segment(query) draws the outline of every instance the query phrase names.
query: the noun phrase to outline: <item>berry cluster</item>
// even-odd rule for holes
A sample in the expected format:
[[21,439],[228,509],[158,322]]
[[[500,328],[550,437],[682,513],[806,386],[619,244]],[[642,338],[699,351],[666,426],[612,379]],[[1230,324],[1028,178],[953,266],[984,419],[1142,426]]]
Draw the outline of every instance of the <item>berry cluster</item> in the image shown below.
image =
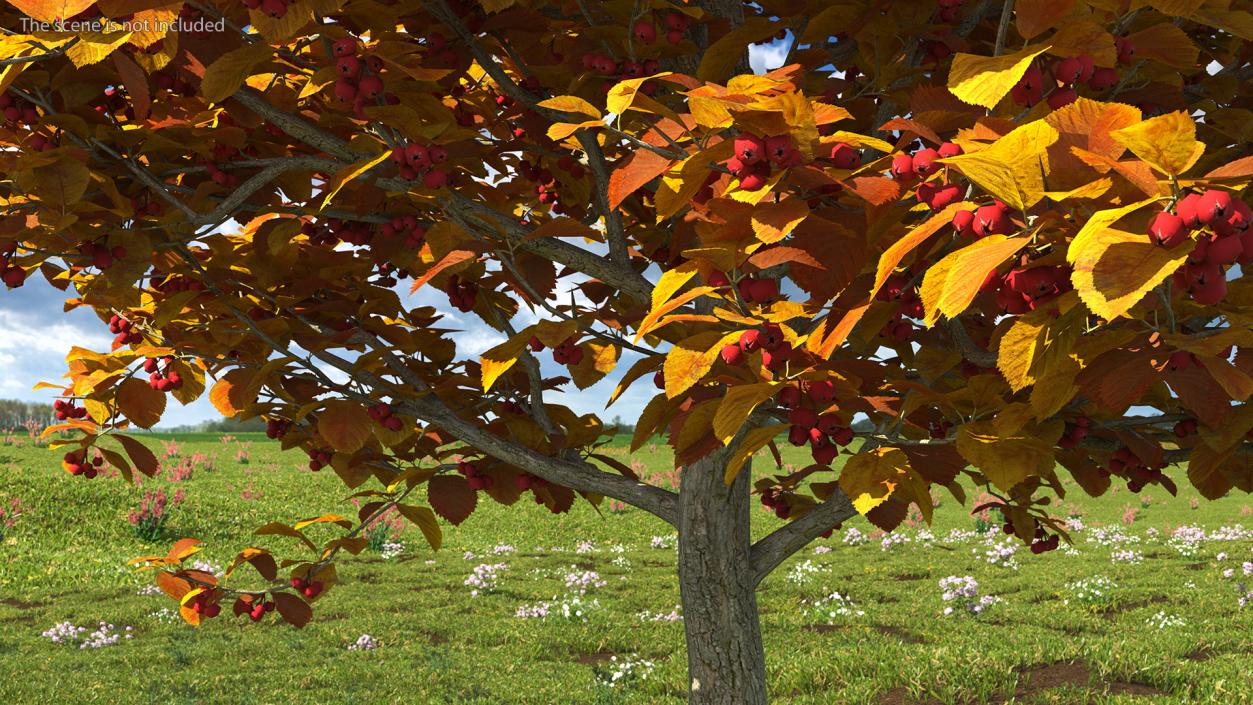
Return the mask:
[[790,409],[786,417],[791,424],[788,441],[795,446],[810,445],[814,461],[821,464],[830,464],[838,454],[839,447],[846,446],[854,440],[854,433],[837,414],[824,412],[835,399],[836,391],[833,383],[825,380],[808,383],[803,395],[800,387],[790,385],[780,390],[776,397],[776,402],[781,408]]
[[[571,336],[563,341],[553,349],[552,356],[554,361],[560,364],[570,366],[577,366],[582,362],[584,355],[584,350],[578,343],[577,336]],[[532,343],[537,342],[537,340],[533,340]]]
[[44,152],[54,150],[59,146],[57,140],[41,134],[34,134],[29,139],[26,145],[29,150],[33,152]]
[[449,176],[447,170],[439,166],[447,162],[449,155],[447,148],[438,144],[425,145],[415,142],[402,147],[393,148],[390,159],[397,167],[402,178],[413,180],[420,178],[424,187],[435,189],[447,184]]
[[787,501],[787,497],[792,494],[777,487],[763,487],[761,490],[761,503],[767,508],[773,511],[778,518],[783,519],[787,519],[790,514],[790,506]]
[[1087,417],[1081,416],[1071,421],[1066,423],[1064,432],[1058,443],[1061,448],[1069,449],[1077,447],[1088,435],[1090,425],[1090,421]]
[[1253,212],[1243,200],[1234,199],[1228,191],[1208,190],[1201,193],[1188,193],[1175,204],[1175,212],[1161,211],[1149,224],[1149,235],[1153,242],[1161,246],[1171,248],[1178,246],[1198,232],[1195,246],[1183,268],[1175,272],[1173,282],[1177,288],[1190,294],[1193,300],[1202,305],[1214,305],[1227,296],[1226,266],[1238,263],[1242,265],[1253,263],[1253,229],[1249,228]]
[[0,241],[0,280],[10,289],[21,287],[25,283],[27,276],[26,270],[16,264],[14,260],[18,243],[11,241]]
[[[940,170],[942,165],[937,163],[938,159],[957,156],[963,153],[962,147],[952,142],[943,142],[938,149],[930,148],[923,148],[911,153],[904,153],[894,156],[891,163],[890,171],[894,178],[904,183],[909,183],[918,178],[925,179]],[[923,201],[921,193],[918,200]]]
[[792,137],[786,134],[766,137],[741,132],[734,140],[734,155],[724,163],[727,169],[740,180],[740,189],[747,191],[758,191],[764,187],[775,168],[784,169],[800,165],[803,161],[803,157],[794,144]]
[[[884,281],[884,285],[876,294],[877,300],[898,302],[898,310],[879,332],[880,337],[891,338],[901,342],[909,339],[914,331],[913,323],[905,318],[921,319],[925,313],[918,286],[920,279],[912,274],[894,273]],[[915,266],[922,270],[922,262]]]
[[1015,226],[1009,215],[1011,210],[1009,206],[997,198],[993,204],[982,206],[972,211],[965,210],[956,212],[951,222],[955,230],[960,234],[978,239],[995,234],[1008,234],[1014,231]]
[[171,369],[175,359],[171,355],[163,358],[149,358],[145,360],[143,367],[145,372],[149,373],[149,385],[152,389],[164,392],[174,391],[183,387],[183,381],[178,371]]
[[476,491],[485,490],[491,487],[493,482],[491,477],[481,473],[479,469],[474,463],[466,461],[460,461],[457,466],[458,472],[465,477],[470,488]]
[[390,431],[397,432],[401,431],[404,426],[403,420],[399,417],[393,415],[393,411],[391,405],[385,402],[381,402],[370,407],[367,412],[371,419]]
[[[1118,70],[1108,67],[1096,67],[1092,56],[1083,54],[1057,60],[1051,67],[1048,75],[1037,65],[1030,66],[1019,81],[1011,90],[1010,95],[1015,104],[1029,108],[1045,99],[1050,108],[1056,110],[1075,101],[1078,96],[1078,86],[1085,85],[1096,92],[1117,86],[1120,78]],[[1115,37],[1119,64],[1130,63],[1134,54],[1134,47],[1125,37]]]
[[380,231],[383,236],[403,238],[405,247],[419,249],[425,241],[427,229],[419,224],[417,218],[411,214],[402,216],[394,216],[391,221],[382,225]]
[[1106,467],[1108,472],[1121,475],[1128,478],[1127,485],[1128,490],[1134,493],[1140,492],[1147,484],[1169,482],[1169,479],[1162,472],[1166,465],[1162,463],[1150,466],[1126,446],[1115,451]]
[[91,258],[92,265],[103,271],[113,266],[115,262],[127,258],[128,252],[124,246],[117,245],[110,248],[107,244],[102,244],[98,242],[89,242],[78,246],[78,251],[85,256]]
[[88,462],[85,450],[80,449],[66,453],[63,458],[64,462],[63,468],[72,475],[79,476],[89,479],[93,479],[97,476],[104,464],[104,458],[98,454]]
[[306,578],[298,577],[291,578],[291,586],[307,599],[313,599],[323,592],[325,586],[321,581],[310,581]]
[[290,420],[284,419],[273,418],[267,419],[266,432],[266,436],[271,439],[282,439],[290,429],[292,424]]
[[358,221],[347,221],[337,218],[331,218],[322,223],[306,222],[301,225],[301,233],[307,236],[312,244],[333,249],[343,241],[356,246],[363,246],[372,242],[375,234],[370,224]]
[[444,289],[449,298],[450,304],[459,311],[466,312],[472,311],[476,307],[478,286],[476,282],[462,279],[458,275],[453,275],[448,280]]
[[778,279],[766,277],[756,277],[748,276],[739,280],[736,285],[740,296],[746,303],[755,304],[769,304],[780,297],[780,288]]
[[75,401],[67,401],[58,399],[54,401],[54,410],[55,416],[58,420],[81,419],[86,418],[87,414],[86,408],[76,406]]
[[1015,268],[998,278],[994,271],[984,285],[985,289],[994,287],[997,305],[1000,310],[1009,315],[1018,315],[1032,311],[1072,289],[1071,270],[1064,266],[1040,266],[1029,268]]
[[221,611],[221,607],[219,603],[220,595],[215,590],[208,590],[197,594],[190,599],[186,604],[191,610],[205,618],[213,618],[218,616]]
[[[539,203],[550,206],[554,212],[560,215],[569,212],[566,204],[561,202],[559,190],[562,184],[557,180],[550,169],[535,165],[525,160],[518,165],[518,173],[521,178],[534,184],[534,191],[537,195]],[[566,154],[562,156],[560,162],[565,164],[564,169],[573,175],[577,174],[582,175],[583,167]]]
[[266,601],[264,595],[256,595],[250,600],[246,600],[241,597],[237,599],[234,607],[234,611],[237,616],[247,614],[253,622],[260,622],[266,614],[276,610],[276,603],[272,601]]
[[109,321],[109,328],[110,332],[116,334],[112,345],[115,349],[125,345],[142,342],[143,336],[141,332],[135,328],[133,322],[121,316],[114,314]]
[[720,358],[728,365],[737,366],[743,363],[746,355],[760,350],[763,366],[772,371],[779,371],[786,362],[793,358],[795,351],[790,343],[786,342],[781,328],[774,324],[768,324],[762,328],[743,331],[736,343],[725,345],[720,351]]
[[197,279],[181,275],[167,275],[154,267],[149,276],[150,287],[155,291],[168,294],[190,291],[202,291],[206,288],[203,282]]
[[3,115],[5,125],[12,126],[34,125],[39,122],[39,114],[34,104],[18,96],[5,92],[0,94],[0,111]]
[[332,462],[332,451],[324,449],[305,449],[311,459],[308,464],[309,471],[317,472]]
[[1198,429],[1198,423],[1196,419],[1189,418],[1177,422],[1172,429],[1176,437],[1182,439],[1197,433]]

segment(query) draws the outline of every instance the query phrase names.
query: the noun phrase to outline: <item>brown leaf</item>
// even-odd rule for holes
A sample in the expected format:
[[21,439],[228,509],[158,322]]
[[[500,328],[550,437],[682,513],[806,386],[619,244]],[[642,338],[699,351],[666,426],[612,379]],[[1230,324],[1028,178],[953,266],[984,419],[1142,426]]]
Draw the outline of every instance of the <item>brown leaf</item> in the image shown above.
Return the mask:
[[460,524],[472,514],[477,504],[477,493],[470,488],[466,478],[455,475],[441,475],[431,478],[428,484],[428,501],[435,512],[455,526]]
[[309,604],[302,599],[288,592],[277,592],[272,594],[277,610],[284,620],[298,628],[302,628],[312,619],[312,610]]

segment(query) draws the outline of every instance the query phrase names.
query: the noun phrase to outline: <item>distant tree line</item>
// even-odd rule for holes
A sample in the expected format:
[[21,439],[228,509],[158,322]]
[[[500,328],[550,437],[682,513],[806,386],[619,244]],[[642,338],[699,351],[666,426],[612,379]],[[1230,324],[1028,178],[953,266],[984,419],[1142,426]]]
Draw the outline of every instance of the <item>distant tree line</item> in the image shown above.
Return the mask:
[[51,405],[38,402],[0,399],[0,429],[15,429],[23,427],[27,422],[33,420],[43,425],[54,423],[53,409]]

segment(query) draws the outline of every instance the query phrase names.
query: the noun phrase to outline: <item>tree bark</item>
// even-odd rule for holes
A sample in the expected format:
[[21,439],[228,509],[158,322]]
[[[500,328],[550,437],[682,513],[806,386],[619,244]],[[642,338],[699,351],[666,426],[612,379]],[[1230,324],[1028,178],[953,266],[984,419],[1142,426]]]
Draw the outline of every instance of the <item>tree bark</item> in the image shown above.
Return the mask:
[[765,664],[753,574],[749,560],[750,540],[750,469],[743,467],[730,488],[724,482],[725,453],[716,452],[683,470],[680,483],[679,550],[679,577],[689,665],[689,705],[766,705]]

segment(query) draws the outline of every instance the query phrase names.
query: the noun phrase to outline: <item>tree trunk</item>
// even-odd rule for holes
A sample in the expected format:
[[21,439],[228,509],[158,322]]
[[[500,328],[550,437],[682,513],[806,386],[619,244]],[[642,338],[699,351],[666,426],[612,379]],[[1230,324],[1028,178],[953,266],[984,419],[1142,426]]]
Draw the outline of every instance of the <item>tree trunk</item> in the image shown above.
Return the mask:
[[749,467],[742,468],[736,481],[728,488],[723,480],[725,458],[722,453],[715,453],[682,470],[680,487],[679,552],[679,577],[688,656],[690,705],[766,705],[766,695],[764,655],[752,571],[750,566],[749,491]]

